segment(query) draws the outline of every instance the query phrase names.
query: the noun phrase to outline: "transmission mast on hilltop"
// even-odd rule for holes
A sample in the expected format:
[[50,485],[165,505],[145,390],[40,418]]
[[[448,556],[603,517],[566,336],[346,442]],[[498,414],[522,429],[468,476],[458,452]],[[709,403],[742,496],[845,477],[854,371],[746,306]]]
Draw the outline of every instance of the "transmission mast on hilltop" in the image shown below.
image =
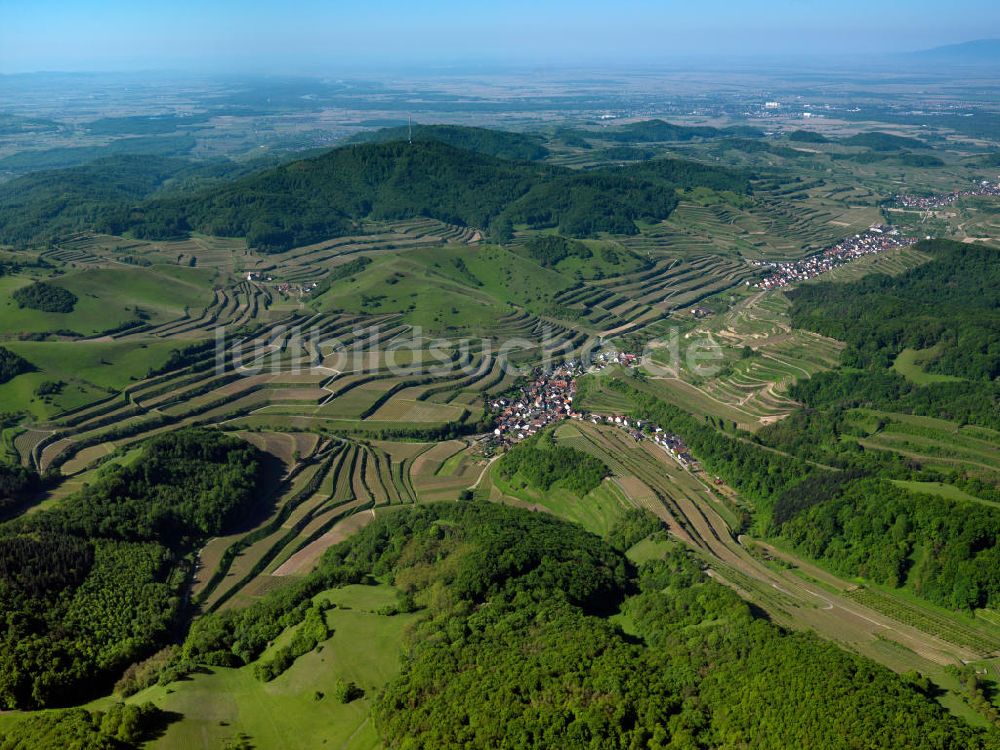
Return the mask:
[[412,128],[411,115],[408,114],[408,143],[412,145]]

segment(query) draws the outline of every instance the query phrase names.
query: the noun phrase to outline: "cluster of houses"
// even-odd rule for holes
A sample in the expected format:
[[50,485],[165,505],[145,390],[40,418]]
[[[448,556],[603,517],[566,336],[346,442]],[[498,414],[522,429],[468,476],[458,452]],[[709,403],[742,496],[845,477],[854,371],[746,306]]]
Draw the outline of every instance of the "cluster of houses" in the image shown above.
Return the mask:
[[574,361],[562,364],[551,371],[536,374],[517,396],[497,398],[489,404],[495,416],[494,441],[509,445],[529,437],[556,421],[580,416],[573,408],[573,400],[576,389],[576,377],[583,373],[582,363]]
[[[496,398],[489,405],[495,417],[495,428],[489,442],[493,448],[509,446],[528,438],[556,422],[565,419],[588,420],[594,424],[607,424],[624,430],[637,442],[649,439],[666,450],[682,467],[696,472],[699,468],[684,442],[678,435],[667,432],[657,425],[623,415],[601,415],[582,412],[575,409],[573,403],[576,390],[576,378],[585,373],[583,364],[578,361],[569,361],[548,372],[539,372],[515,396]],[[637,355],[616,352],[605,354],[606,364],[635,361]]]
[[755,265],[770,268],[770,273],[754,286],[759,289],[768,290],[779,288],[809,279],[864,256],[911,245],[917,241],[913,238],[904,236],[895,228],[883,225],[875,225],[865,232],[846,239],[822,252],[797,261],[779,263],[756,260]]
[[982,181],[973,188],[930,196],[919,196],[902,194],[893,197],[892,202],[896,207],[926,211],[930,211],[943,208],[952,205],[962,198],[968,197],[991,196],[1000,196],[1000,183],[991,183],[987,181]]
[[595,354],[593,358],[593,371],[599,371],[609,366],[618,365],[625,367],[632,367],[640,364],[640,356],[634,353],[611,350],[609,351],[601,351]]

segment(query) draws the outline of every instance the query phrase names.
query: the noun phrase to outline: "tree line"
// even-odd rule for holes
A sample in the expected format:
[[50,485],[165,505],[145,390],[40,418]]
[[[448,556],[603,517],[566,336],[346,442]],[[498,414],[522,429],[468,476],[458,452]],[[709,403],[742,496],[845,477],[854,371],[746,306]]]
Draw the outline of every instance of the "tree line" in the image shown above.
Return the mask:
[[186,556],[204,540],[235,526],[253,506],[261,469],[259,451],[242,440],[213,431],[182,430],[150,439],[139,459],[129,465],[108,464],[95,481],[52,508],[0,524],[0,620],[5,624],[0,639],[0,701],[6,708],[29,708],[74,702],[109,685],[118,671],[162,646],[183,611],[179,595],[187,570]]
[[547,492],[557,485],[580,497],[597,488],[610,472],[609,468],[597,458],[577,449],[555,443],[553,433],[550,429],[519,443],[506,452],[498,465],[498,474],[504,481],[517,483],[542,492]]
[[[244,609],[209,615],[196,623],[183,649],[188,659],[250,664],[283,629],[306,620],[318,591],[373,576],[389,581],[423,614],[407,642],[402,671],[376,700],[372,716],[387,748],[509,747],[704,748],[727,746],[780,747],[829,746],[871,748],[886,747],[885,727],[892,727],[891,745],[910,748],[995,747],[999,738],[990,730],[978,730],[953,717],[932,699],[927,682],[909,680],[807,633],[787,633],[756,614],[736,593],[706,577],[698,560],[677,544],[660,559],[635,568],[624,554],[579,527],[549,516],[485,502],[427,505],[381,516],[357,535],[327,551],[314,573]],[[631,517],[614,538],[634,538],[644,525]],[[618,611],[628,618],[629,636],[609,616]]]

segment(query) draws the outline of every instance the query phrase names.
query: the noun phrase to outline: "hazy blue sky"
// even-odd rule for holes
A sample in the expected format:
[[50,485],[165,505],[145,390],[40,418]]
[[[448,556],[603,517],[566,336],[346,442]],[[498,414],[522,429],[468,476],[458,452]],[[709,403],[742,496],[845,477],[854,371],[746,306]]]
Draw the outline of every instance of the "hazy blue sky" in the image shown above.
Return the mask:
[[876,50],[899,51],[1000,35],[1000,3],[996,0],[729,0],[531,0],[440,0],[436,1],[360,0],[354,2],[297,0],[0,0],[0,72],[185,67],[267,70],[317,69],[325,65],[485,60],[508,62],[654,61],[675,56],[733,54],[866,54]]

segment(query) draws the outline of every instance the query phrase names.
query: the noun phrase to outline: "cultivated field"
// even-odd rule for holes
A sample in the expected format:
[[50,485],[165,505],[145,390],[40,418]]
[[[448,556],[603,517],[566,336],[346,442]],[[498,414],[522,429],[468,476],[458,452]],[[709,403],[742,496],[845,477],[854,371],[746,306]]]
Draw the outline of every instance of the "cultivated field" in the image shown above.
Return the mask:
[[[565,425],[556,432],[559,441],[597,456],[612,469],[616,482],[633,503],[640,504],[663,519],[672,535],[702,556],[716,578],[730,585],[788,627],[810,629],[903,672],[914,667],[926,674],[943,675],[943,665],[996,654],[1000,648],[1000,629],[978,619],[950,620],[932,607],[903,602],[894,595],[882,594],[878,600],[859,593],[858,587],[789,554],[743,536],[735,536],[733,494],[728,488],[679,466],[666,451],[648,440],[637,444],[624,430],[580,422]],[[646,546],[640,554],[653,555],[656,547]],[[772,564],[771,557],[783,559],[783,565]],[[886,642],[894,643],[895,649],[883,648]]]

